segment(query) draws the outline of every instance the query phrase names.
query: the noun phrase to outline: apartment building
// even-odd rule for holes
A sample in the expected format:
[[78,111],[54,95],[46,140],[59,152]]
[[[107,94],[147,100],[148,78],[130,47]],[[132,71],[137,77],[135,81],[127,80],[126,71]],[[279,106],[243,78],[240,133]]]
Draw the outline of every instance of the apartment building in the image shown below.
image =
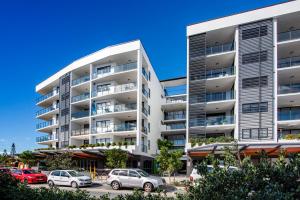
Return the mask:
[[[300,133],[300,30],[300,1],[290,1],[288,2],[216,19],[187,26],[187,68],[188,72],[187,81],[188,97],[187,110],[187,131],[186,140],[189,141],[193,138],[207,138],[223,136],[230,136],[236,140],[244,153],[249,154],[261,149],[265,149],[278,153],[278,148],[283,148],[290,152],[299,151],[300,144],[298,140],[287,140],[291,134]],[[196,159],[208,153],[220,151],[225,145],[220,144],[198,145],[191,147],[189,143],[187,150],[190,156]]]
[[40,120],[36,127],[38,132],[42,132],[43,136],[37,138],[37,143],[47,145],[58,150],[63,150],[71,146],[77,146],[71,150],[81,152],[80,146],[86,144],[103,144],[103,146],[89,147],[84,149],[87,152],[99,153],[100,149],[108,149],[107,144],[111,144],[109,148],[121,148],[137,158],[133,165],[135,167],[143,167],[143,160],[151,161],[157,149],[156,141],[160,136],[160,132],[161,126],[158,120],[161,116],[161,111],[160,102],[164,93],[159,81],[152,67],[148,57],[140,41],[139,40],[108,47],[75,61],[36,86],[36,92],[41,95],[37,100],[36,105],[42,108],[36,114],[36,118]]

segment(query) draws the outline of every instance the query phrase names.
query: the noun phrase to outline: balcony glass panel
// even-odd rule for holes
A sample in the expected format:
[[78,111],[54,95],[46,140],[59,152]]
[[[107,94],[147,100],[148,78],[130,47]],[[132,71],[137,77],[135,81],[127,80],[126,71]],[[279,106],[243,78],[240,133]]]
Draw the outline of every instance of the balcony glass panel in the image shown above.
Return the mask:
[[93,111],[93,115],[97,115],[109,113],[118,112],[122,112],[127,111],[136,110],[136,103],[132,103],[130,104],[121,104],[108,106],[98,107],[98,109],[94,109]]
[[86,93],[76,96],[72,97],[72,102],[74,103],[75,102],[82,101],[88,99],[89,99],[90,95],[90,93]]
[[186,95],[177,95],[179,96],[166,97],[166,103],[181,103],[186,102]]
[[147,117],[148,115],[148,110],[144,107],[142,107],[142,111]]
[[206,55],[215,54],[224,52],[233,51],[234,49],[234,43],[232,42],[230,43],[228,43],[216,45],[209,47],[206,48]]
[[55,140],[55,138],[49,135],[44,136],[36,137],[36,142],[42,142],[51,140]]
[[182,129],[186,129],[186,127],[185,123],[173,123],[175,124],[170,124],[166,125],[166,130],[171,130]]
[[82,83],[86,82],[90,80],[90,76],[88,75],[86,76],[84,76],[79,78],[72,81],[72,86],[78,85]]
[[105,126],[101,127],[93,127],[92,129],[92,133],[95,134],[99,133],[116,132],[131,131],[135,131],[137,127],[136,128],[136,124],[132,123],[130,124],[126,123],[123,123],[119,124],[109,124]]
[[39,116],[44,114],[50,112],[59,108],[59,104],[56,104],[56,105],[45,108],[40,110],[36,112],[36,116]]
[[218,101],[229,100],[234,98],[234,91],[225,91],[227,92],[222,92],[210,93],[206,94],[206,101],[209,102],[214,101]]
[[235,74],[234,73],[234,67],[226,67],[228,68],[223,68],[208,70],[206,73],[206,77],[207,79],[212,78],[223,77],[231,75]]
[[207,117],[206,120],[200,119],[190,119],[190,125],[191,127],[196,126],[205,126],[220,125],[233,124],[234,122],[234,116],[215,116],[213,117]]
[[278,119],[279,121],[292,120],[300,120],[300,107],[294,107],[292,108],[283,108],[279,109],[278,114]]
[[124,92],[136,89],[136,83],[127,83],[129,84],[124,84],[120,85],[112,86],[105,88],[104,88],[101,90],[100,91],[94,90],[92,94],[92,97],[97,97],[106,95],[111,94]]
[[41,96],[36,99],[36,103],[42,102],[43,101],[59,93],[59,89],[56,89],[50,92],[45,95]]
[[300,83],[296,83],[294,84],[285,85],[281,85],[280,84],[278,93],[281,94],[293,93],[297,93],[300,92]]
[[78,112],[72,113],[71,115],[71,119],[77,119],[85,117],[88,117],[89,115],[89,111],[80,111]]
[[103,71],[99,70],[98,72],[94,73],[93,74],[93,78],[96,79],[94,78],[99,78],[105,76],[109,74],[111,74],[127,71],[132,70],[137,68],[137,64],[138,63],[134,62],[132,63],[131,63],[120,65],[115,66],[111,68],[109,69],[111,70],[105,70]]
[[142,68],[142,73],[146,80],[148,81],[149,79],[149,77],[145,69],[146,68]]
[[44,128],[50,126],[57,124],[57,121],[55,120],[51,120],[47,121],[44,121],[37,124],[36,127],[38,129]]
[[72,136],[73,136],[88,135],[90,131],[89,132],[89,128],[84,128],[80,129],[72,130],[71,135]]
[[296,57],[292,57],[280,59],[278,61],[278,68],[284,68],[296,66],[300,66],[300,56]]
[[148,91],[144,88],[142,88],[142,92],[147,99],[149,96],[149,95]]
[[278,34],[278,42],[286,41],[295,39],[299,39],[300,37],[300,29],[296,29],[298,30],[295,30],[284,32]]

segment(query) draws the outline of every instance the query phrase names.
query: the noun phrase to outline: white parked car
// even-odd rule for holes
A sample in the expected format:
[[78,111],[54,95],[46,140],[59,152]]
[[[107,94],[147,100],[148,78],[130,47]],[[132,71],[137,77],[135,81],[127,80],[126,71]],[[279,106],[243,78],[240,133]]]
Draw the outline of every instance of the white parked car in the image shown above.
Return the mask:
[[69,186],[76,188],[84,186],[90,186],[92,183],[92,181],[90,177],[88,176],[86,176],[74,170],[54,170],[56,171],[51,171],[48,177],[48,179],[47,181],[50,187],[53,187],[54,185]]
[[[193,182],[198,179],[202,178],[203,177],[199,174],[198,173],[196,168],[195,168],[191,171],[193,172],[189,175],[191,176],[189,177],[191,182]],[[213,170],[213,166],[211,165],[207,165],[207,169],[210,174]],[[229,166],[228,169],[230,171],[238,170],[238,168],[233,166]],[[219,166],[220,168],[224,168],[224,166],[222,165]]]
[[151,176],[146,172],[140,169],[114,169],[109,173],[107,181],[107,185],[111,185],[112,189],[117,190],[121,188],[121,187],[134,188],[143,188],[146,192],[150,192],[157,188],[159,188],[165,185],[166,181],[162,178],[153,176]]

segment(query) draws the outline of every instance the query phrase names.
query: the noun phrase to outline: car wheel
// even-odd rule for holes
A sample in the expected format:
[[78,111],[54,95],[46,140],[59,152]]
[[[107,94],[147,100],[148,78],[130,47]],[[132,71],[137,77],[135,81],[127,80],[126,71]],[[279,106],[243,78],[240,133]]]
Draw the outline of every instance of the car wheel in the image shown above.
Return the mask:
[[54,185],[55,185],[53,181],[49,180],[51,181],[48,181],[48,184],[50,188],[54,187]]
[[153,184],[151,183],[145,183],[144,186],[145,187],[143,187],[145,192],[151,192],[153,189]]
[[120,184],[116,181],[113,181],[111,184],[112,189],[117,190],[121,189],[120,188]]
[[74,188],[78,188],[78,184],[74,181],[71,183],[71,187]]

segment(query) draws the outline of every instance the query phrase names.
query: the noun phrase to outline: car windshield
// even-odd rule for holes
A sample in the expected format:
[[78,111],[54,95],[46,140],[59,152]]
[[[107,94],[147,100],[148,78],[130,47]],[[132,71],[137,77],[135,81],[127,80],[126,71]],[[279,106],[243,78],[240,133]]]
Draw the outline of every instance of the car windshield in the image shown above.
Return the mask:
[[76,171],[66,171],[73,177],[75,177],[84,176],[84,175]]
[[38,174],[38,172],[34,170],[23,170],[23,173],[26,174]]
[[141,176],[145,177],[149,177],[149,174],[146,172],[142,170],[136,170]]

